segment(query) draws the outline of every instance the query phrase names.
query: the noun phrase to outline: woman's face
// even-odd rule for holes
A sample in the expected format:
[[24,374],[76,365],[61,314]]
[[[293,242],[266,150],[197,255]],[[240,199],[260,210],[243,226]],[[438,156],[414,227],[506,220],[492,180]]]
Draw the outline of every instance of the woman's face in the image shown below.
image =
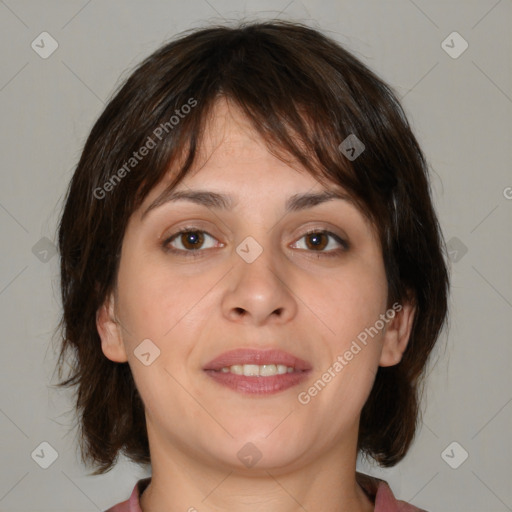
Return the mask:
[[[145,406],[152,458],[178,455],[241,469],[255,463],[259,468],[296,467],[337,450],[355,450],[360,412],[372,388],[377,367],[397,364],[408,340],[398,335],[399,319],[406,315],[386,313],[387,283],[379,241],[362,214],[343,197],[320,201],[296,201],[299,196],[327,191],[309,173],[293,169],[272,155],[238,110],[222,101],[216,106],[214,119],[207,129],[200,166],[174,189],[186,193],[205,191],[230,197],[230,204],[222,205],[220,201],[173,200],[158,198],[168,182],[158,185],[131,218],[124,237],[115,298],[99,311],[98,324],[104,355],[113,361],[128,362]],[[275,351],[267,361],[257,353],[209,364],[213,359],[234,350]],[[194,233],[175,235],[186,227]],[[217,366],[229,366],[229,370],[212,370]],[[296,199],[294,207],[286,209],[292,199]],[[237,375],[261,372],[265,375]],[[238,366],[244,362],[258,366]]]

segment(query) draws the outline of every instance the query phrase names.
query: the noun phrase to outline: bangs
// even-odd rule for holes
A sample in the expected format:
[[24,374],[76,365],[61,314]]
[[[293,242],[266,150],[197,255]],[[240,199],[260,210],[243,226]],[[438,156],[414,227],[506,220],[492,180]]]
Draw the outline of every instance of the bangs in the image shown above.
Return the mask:
[[[272,154],[293,167],[297,163],[327,188],[333,184],[339,185],[373,226],[382,215],[382,194],[386,195],[397,181],[385,165],[376,165],[376,148],[366,147],[356,161],[350,161],[339,147],[348,136],[355,136],[362,141],[376,140],[375,130],[381,130],[367,93],[379,87],[366,70],[358,76],[357,62],[348,54],[344,57],[348,62],[340,62],[339,48],[329,54],[326,42],[316,48],[305,40],[298,40],[291,32],[289,45],[284,44],[282,31],[277,35],[275,24],[256,31],[249,25],[243,32],[231,33],[223,27],[193,34],[196,45],[191,46],[186,36],[164,47],[142,64],[132,80],[140,80],[140,93],[123,105],[133,122],[136,117],[131,145],[127,125],[120,125],[119,139],[124,141],[123,155],[113,169],[151,138],[157,145],[125,182],[119,185],[119,194],[133,199],[131,210],[138,208],[149,192],[172,171],[173,178],[166,190],[174,188],[195,165],[202,140],[216,103],[222,98],[240,109],[264,141]],[[366,90],[357,101],[353,98],[356,87]],[[180,61],[167,57],[170,53],[180,54]],[[192,103],[196,105],[184,114],[181,110]],[[138,83],[127,83],[126,87],[137,90]],[[340,75],[340,65],[346,69],[346,75]],[[326,59],[325,55],[332,55],[332,62]],[[136,194],[128,192],[135,185]],[[288,26],[287,31],[293,32],[296,28]],[[215,44],[208,44],[208,39],[215,40]],[[155,63],[169,63],[157,67]]]

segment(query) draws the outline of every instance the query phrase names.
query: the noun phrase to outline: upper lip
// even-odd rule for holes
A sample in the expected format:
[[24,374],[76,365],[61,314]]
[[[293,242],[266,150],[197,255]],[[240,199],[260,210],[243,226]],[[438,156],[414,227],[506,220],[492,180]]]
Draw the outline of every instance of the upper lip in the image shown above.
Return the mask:
[[293,368],[298,371],[305,371],[311,369],[311,365],[307,362],[291,354],[278,349],[270,349],[264,350],[243,348],[245,349],[236,349],[223,353],[206,364],[203,369],[206,370],[220,370],[225,367],[229,367],[233,365],[256,364],[256,365],[275,364],[285,365]]

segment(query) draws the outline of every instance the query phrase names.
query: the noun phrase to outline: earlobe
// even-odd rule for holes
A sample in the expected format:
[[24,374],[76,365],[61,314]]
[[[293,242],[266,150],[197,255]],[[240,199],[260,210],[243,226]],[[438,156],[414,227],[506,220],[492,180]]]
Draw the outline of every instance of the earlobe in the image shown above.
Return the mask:
[[389,366],[393,366],[399,363],[408,344],[412,328],[415,311],[415,306],[410,302],[406,302],[400,306],[400,309],[394,307],[395,313],[395,317],[387,324],[383,338],[383,343],[379,366],[385,367]]
[[115,307],[113,293],[105,301],[103,305],[96,311],[96,322],[97,330],[101,340],[101,347],[104,354],[109,360],[116,362],[128,362],[119,324],[115,315]]

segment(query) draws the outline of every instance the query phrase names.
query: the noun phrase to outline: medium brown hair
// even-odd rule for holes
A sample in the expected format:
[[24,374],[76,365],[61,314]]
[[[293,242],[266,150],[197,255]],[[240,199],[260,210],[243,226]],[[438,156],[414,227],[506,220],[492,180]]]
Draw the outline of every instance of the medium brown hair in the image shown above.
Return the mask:
[[[277,157],[296,161],[326,186],[333,183],[342,186],[373,225],[379,236],[388,284],[388,304],[410,300],[417,306],[409,342],[399,365],[379,367],[373,387],[361,415],[358,450],[384,466],[393,466],[405,456],[414,437],[420,412],[420,386],[428,358],[446,320],[449,281],[445,259],[446,250],[432,202],[426,161],[393,90],[348,51],[318,31],[294,22],[273,21],[196,29],[180,36],[147,57],[118,89],[92,128],[69,186],[59,228],[58,238],[61,260],[61,292],[63,311],[60,328],[59,378],[68,352],[73,355],[70,375],[57,386],[77,386],[76,405],[79,419],[82,460],[97,465],[96,475],[111,470],[121,452],[137,463],[150,463],[150,457],[143,404],[127,363],[114,363],[104,356],[96,326],[96,312],[115,288],[122,242],[128,219],[179,158],[180,166],[169,188],[175,187],[193,166],[206,121],[217,99],[223,96],[241,109]],[[350,135],[355,135],[366,147],[353,161],[338,146]],[[157,143],[142,159],[127,164],[140,147],[147,145],[150,139]]]

